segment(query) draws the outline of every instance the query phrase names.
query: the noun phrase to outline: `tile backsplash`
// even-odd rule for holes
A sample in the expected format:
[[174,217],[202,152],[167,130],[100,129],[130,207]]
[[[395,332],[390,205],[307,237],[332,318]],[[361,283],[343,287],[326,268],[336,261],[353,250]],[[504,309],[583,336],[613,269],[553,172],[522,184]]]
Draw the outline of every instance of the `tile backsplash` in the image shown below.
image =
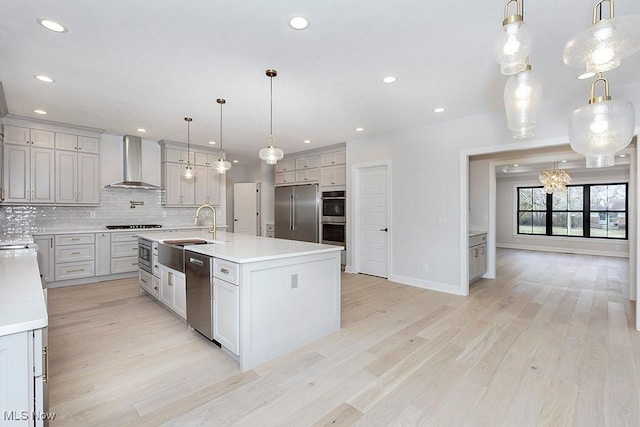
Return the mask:
[[[178,208],[167,208],[162,206],[162,190],[144,190],[104,188],[101,191],[101,201],[100,206],[82,207],[14,206],[0,206],[0,234],[30,234],[36,232],[44,232],[59,229],[75,229],[100,228],[106,225],[135,224],[161,224],[165,227],[193,225],[196,210],[192,207]],[[210,224],[208,209],[201,221],[205,226]],[[131,201],[144,203],[131,209]],[[224,218],[224,212],[217,214],[217,218]]]

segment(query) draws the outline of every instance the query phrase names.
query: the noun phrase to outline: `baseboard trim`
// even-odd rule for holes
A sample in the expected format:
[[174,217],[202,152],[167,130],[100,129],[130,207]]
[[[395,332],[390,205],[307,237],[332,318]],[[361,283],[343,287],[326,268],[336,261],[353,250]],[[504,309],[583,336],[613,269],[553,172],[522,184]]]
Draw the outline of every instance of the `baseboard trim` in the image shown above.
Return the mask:
[[622,252],[604,251],[575,248],[560,248],[554,247],[532,246],[516,244],[496,244],[497,248],[513,249],[537,251],[560,253],[566,253],[580,255],[587,255],[602,256],[624,258],[629,258],[629,252]]
[[103,276],[94,276],[83,278],[67,280],[51,282],[46,282],[46,288],[55,288],[96,283],[106,281],[128,278],[133,278],[138,276],[138,272],[133,272],[121,273]]

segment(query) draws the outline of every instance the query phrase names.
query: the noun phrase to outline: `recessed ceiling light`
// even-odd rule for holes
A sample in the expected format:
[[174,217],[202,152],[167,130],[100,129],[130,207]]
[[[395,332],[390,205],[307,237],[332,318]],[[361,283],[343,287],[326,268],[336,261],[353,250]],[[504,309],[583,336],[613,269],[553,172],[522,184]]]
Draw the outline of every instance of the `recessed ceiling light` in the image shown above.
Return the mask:
[[563,160],[560,162],[565,163],[567,162],[567,160]]
[[42,26],[45,28],[55,32],[66,32],[68,31],[66,27],[55,21],[47,19],[38,19],[37,22]]
[[577,78],[581,80],[591,78],[595,76],[595,73],[593,72],[586,72],[577,76]]
[[515,164],[512,166],[517,167],[519,166],[519,164]]
[[209,141],[209,144],[214,145],[217,143],[214,141]]
[[622,158],[626,157],[626,154],[622,154],[618,157]]
[[34,112],[38,114],[45,115],[48,113],[44,110],[39,109],[35,109]]
[[387,84],[394,83],[397,81],[397,78],[393,76],[387,76],[382,79],[382,82]]
[[239,163],[239,161],[237,160],[233,160],[233,163]]
[[142,128],[138,128],[137,131],[143,133],[147,132],[146,131],[146,129]]
[[309,24],[308,20],[305,18],[301,16],[295,16],[290,19],[289,24],[293,29],[298,30],[303,30],[307,28],[308,28]]
[[355,129],[355,131],[360,132],[364,131],[364,128],[360,127],[359,127]]
[[307,139],[302,142],[305,144],[310,144],[311,142],[311,140]]
[[433,110],[433,111],[437,113],[440,113],[445,111],[445,108],[441,107],[438,107]]
[[34,76],[37,80],[48,83],[53,83],[54,81],[53,79],[48,76],[44,75],[36,75]]

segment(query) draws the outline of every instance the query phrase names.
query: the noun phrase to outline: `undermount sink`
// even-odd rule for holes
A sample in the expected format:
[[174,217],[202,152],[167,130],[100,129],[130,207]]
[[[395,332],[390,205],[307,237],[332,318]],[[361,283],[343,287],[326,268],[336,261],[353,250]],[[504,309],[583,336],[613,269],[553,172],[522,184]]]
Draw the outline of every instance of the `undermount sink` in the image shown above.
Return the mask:
[[188,245],[192,245],[209,244],[213,243],[215,242],[206,240],[202,239],[192,238],[190,239],[166,239],[162,241],[162,243],[170,245],[178,246],[182,246],[183,247]]

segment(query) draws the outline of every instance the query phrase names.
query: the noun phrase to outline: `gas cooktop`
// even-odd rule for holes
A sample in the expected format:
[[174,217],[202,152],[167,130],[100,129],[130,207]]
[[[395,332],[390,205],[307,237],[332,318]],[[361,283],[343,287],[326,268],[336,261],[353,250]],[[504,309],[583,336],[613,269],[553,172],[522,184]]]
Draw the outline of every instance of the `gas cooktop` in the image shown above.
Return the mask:
[[156,224],[133,224],[131,225],[109,225],[105,226],[106,228],[111,230],[116,229],[137,229],[158,228],[162,228],[162,225]]

